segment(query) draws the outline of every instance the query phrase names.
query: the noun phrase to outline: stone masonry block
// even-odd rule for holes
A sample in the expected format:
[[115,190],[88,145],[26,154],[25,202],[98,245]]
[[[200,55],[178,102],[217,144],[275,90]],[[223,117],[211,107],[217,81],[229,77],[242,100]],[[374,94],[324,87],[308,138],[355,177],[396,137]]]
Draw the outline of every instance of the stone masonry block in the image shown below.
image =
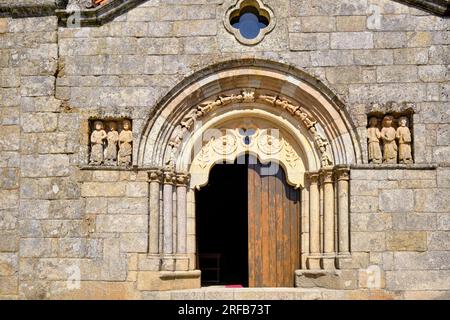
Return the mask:
[[379,200],[380,210],[386,212],[409,212],[414,210],[414,194],[413,190],[397,190],[391,189],[393,190],[384,190],[380,192],[379,196]]
[[389,251],[427,251],[427,233],[423,231],[393,231],[386,234],[386,246]]

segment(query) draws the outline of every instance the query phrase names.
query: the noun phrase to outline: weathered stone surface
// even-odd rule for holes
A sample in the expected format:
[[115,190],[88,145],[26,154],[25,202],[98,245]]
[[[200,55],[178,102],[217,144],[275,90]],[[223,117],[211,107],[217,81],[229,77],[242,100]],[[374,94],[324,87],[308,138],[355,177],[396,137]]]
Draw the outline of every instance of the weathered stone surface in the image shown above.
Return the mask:
[[96,227],[98,232],[146,232],[148,229],[148,217],[145,215],[97,215]]
[[442,271],[431,270],[424,272],[423,270],[413,271],[402,270],[398,271],[386,271],[386,285],[387,289],[394,290],[447,290],[450,285],[450,270],[440,270]]
[[448,231],[436,231],[434,232],[430,232],[429,235],[428,240],[428,244],[429,250],[450,250],[450,232]]
[[427,251],[427,233],[419,231],[393,231],[391,232],[387,232],[386,237],[386,242],[387,250],[392,251]]
[[419,189],[415,191],[415,210],[421,212],[447,212],[450,207],[450,189]]
[[368,49],[373,48],[373,34],[368,32],[348,32],[344,33],[331,33],[330,44],[331,49]]
[[110,214],[144,214],[148,213],[148,198],[112,198],[108,200],[108,207],[107,212]]
[[385,232],[351,232],[351,247],[354,252],[360,251],[385,251],[386,247],[386,237]]
[[20,127],[18,126],[2,126],[1,128],[0,141],[0,151],[14,151],[19,149],[20,141]]
[[91,182],[87,182],[82,184],[81,189],[81,197],[120,197],[126,195],[126,184],[122,182],[114,183],[115,184],[105,183]]
[[439,270],[446,269],[450,269],[450,253],[447,251],[429,251],[424,253],[410,252],[398,252],[394,253],[395,265],[395,270],[428,270],[435,269]]
[[23,156],[21,160],[21,177],[51,177],[66,176],[70,173],[69,160],[68,155],[58,154],[52,155],[38,155],[37,156],[31,155]]
[[148,251],[148,244],[147,246],[148,240],[148,234],[146,233],[125,233],[121,234],[121,251],[124,252],[139,252],[144,253]]
[[15,275],[18,271],[18,255],[13,253],[0,253],[0,277],[9,276]]
[[20,239],[20,250],[21,257],[49,257],[53,256],[52,249],[53,239],[35,238]]
[[414,192],[411,190],[384,190],[380,192],[379,196],[380,210],[386,212],[411,212],[414,208]]

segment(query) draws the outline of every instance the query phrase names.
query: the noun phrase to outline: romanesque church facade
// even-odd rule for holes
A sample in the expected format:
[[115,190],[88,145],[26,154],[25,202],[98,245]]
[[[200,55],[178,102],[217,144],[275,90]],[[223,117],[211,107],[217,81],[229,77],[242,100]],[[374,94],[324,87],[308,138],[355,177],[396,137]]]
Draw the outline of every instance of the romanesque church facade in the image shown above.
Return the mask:
[[102,0],[32,0],[0,1],[0,299],[169,299],[173,298],[226,299],[270,298],[299,299],[450,299],[450,54],[449,1],[443,0]]

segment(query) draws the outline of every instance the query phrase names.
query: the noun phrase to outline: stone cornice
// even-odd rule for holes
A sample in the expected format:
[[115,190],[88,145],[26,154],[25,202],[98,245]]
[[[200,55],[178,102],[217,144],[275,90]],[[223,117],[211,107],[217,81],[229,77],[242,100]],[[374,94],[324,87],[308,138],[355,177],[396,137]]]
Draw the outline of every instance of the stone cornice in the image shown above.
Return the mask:
[[[90,26],[101,25],[112,20],[116,17],[134,8],[140,4],[147,1],[145,0],[111,0],[105,4],[91,9],[87,9],[81,8],[80,14],[79,18],[81,26]],[[70,16],[74,13],[73,10],[61,9],[63,10],[56,10],[56,15],[59,17],[61,25],[67,25],[67,21]]]
[[[74,13],[66,8],[70,0],[0,0],[0,16],[10,16],[17,17],[34,16],[57,15],[60,19],[61,26],[67,24],[68,18]],[[108,3],[92,9],[81,8],[79,19],[81,26],[90,25],[100,25],[105,23],[124,13],[147,0],[110,0]],[[450,0],[391,0],[399,3],[415,7],[426,11],[435,15],[446,17],[450,16]]]
[[448,17],[450,16],[450,1],[448,0],[393,0],[393,1],[404,4],[412,6],[426,11],[439,16]]

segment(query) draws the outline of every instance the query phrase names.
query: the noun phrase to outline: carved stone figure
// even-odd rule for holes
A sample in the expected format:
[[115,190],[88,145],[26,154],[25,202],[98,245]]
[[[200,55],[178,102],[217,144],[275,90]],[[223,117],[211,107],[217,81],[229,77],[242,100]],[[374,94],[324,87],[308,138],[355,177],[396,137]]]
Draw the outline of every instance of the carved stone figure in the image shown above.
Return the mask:
[[369,163],[380,164],[382,163],[382,154],[380,144],[381,133],[377,126],[378,124],[378,119],[375,117],[373,117],[369,119],[369,127],[367,131],[368,139],[368,155]]
[[107,146],[105,150],[105,164],[112,165],[116,165],[117,163],[117,144],[119,140],[119,134],[117,130],[117,124],[114,122],[110,122],[109,125],[107,136]]
[[107,136],[106,131],[105,133],[103,122],[99,121],[95,121],[94,125],[95,129],[92,133],[90,138],[91,144],[90,164],[95,165],[99,165],[103,163],[104,157],[103,151],[104,145],[105,140]]
[[399,122],[399,127],[397,128],[396,137],[398,141],[398,145],[399,163],[406,164],[412,164],[413,162],[411,149],[411,145],[412,139],[410,130],[407,125],[408,121],[406,117],[400,117]]
[[389,115],[384,117],[383,122],[383,127],[381,131],[381,137],[383,141],[383,163],[393,164],[397,164],[397,153],[396,134],[396,130],[392,127],[393,117]]
[[131,124],[129,120],[124,120],[123,123],[123,129],[120,133],[119,138],[119,143],[118,164],[120,165],[124,165],[126,166],[131,165],[132,149],[132,142],[133,140],[131,128]]

